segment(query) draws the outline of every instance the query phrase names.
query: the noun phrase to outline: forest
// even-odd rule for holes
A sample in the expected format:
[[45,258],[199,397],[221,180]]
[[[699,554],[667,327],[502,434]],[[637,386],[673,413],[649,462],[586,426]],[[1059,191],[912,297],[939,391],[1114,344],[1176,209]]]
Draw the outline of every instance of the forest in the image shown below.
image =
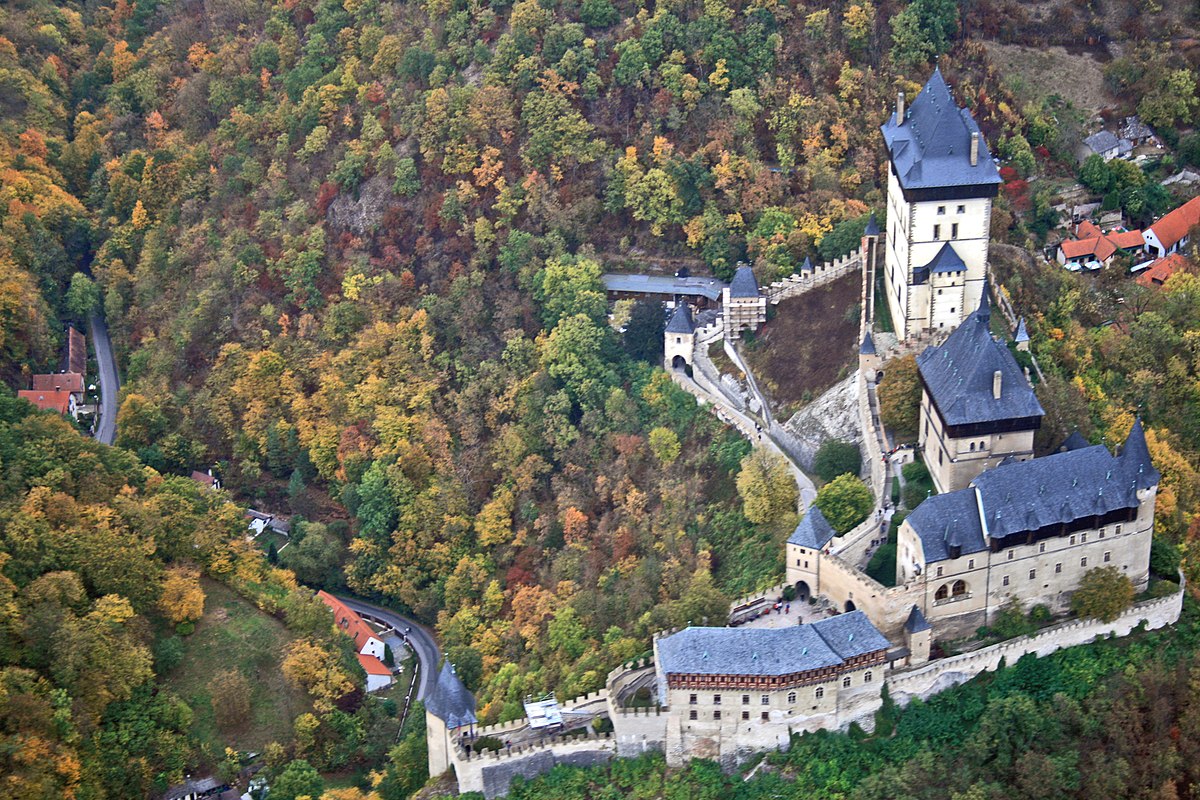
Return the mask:
[[[653,630],[725,617],[730,599],[778,580],[783,541],[796,521],[774,471],[658,369],[663,317],[656,303],[609,305],[599,276],[607,270],[690,270],[727,278],[738,260],[752,260],[762,282],[850,249],[871,210],[882,218],[886,159],[877,133],[898,91],[917,92],[936,59],[1004,162],[1005,185],[993,215],[993,237],[1032,252],[1044,238],[1052,197],[1029,177],[1074,174],[1081,114],[1058,98],[1032,101],[993,67],[982,41],[1079,41],[1099,31],[1131,43],[1106,71],[1113,89],[1179,148],[1173,164],[1200,162],[1189,128],[1197,113],[1194,53],[1151,38],[1196,19],[1172,7],[1109,11],[1064,1],[1049,20],[1003,0],[893,2],[513,0],[15,0],[0,10],[0,369],[12,389],[55,364],[65,325],[102,311],[113,334],[123,383],[115,449],[82,440],[72,428],[4,397],[0,415],[0,718],[2,791],[15,798],[148,796],[200,768],[235,776],[242,764],[235,719],[214,740],[196,735],[193,709],[170,686],[214,580],[287,629],[280,667],[306,706],[262,755],[282,797],[320,794],[329,775],[328,797],[406,797],[423,783],[422,730],[407,724],[397,746],[395,708],[362,694],[359,669],[344,641],[322,627],[311,589],[343,590],[389,605],[431,625],[490,722],[519,717],[523,696],[554,690],[565,698],[599,688],[612,666],[647,652]],[[1058,434],[1077,426],[1095,441],[1118,441],[1140,411],[1163,484],[1159,531],[1187,557],[1200,539],[1196,415],[1200,297],[1192,274],[1140,294],[1118,275],[1096,281],[997,257],[997,274],[1029,325],[1046,379],[1039,389]],[[1132,216],[1151,215],[1173,200],[1142,172],[1086,176]],[[248,503],[292,518],[294,539],[281,553],[245,544],[240,508]],[[210,694],[237,700],[256,677],[232,669]],[[206,495],[184,476],[214,467],[228,492]],[[1064,712],[1053,735],[1070,740],[1091,710]],[[889,768],[898,771],[911,709],[900,716]],[[1178,695],[1169,710],[1183,716],[1189,698]]]

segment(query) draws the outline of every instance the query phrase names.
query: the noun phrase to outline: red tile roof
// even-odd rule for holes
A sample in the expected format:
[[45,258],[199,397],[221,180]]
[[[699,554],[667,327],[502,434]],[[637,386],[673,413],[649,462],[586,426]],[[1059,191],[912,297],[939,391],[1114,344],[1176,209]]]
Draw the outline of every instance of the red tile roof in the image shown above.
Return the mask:
[[336,627],[351,636],[355,643],[357,650],[361,650],[370,638],[380,639],[379,635],[356,613],[339,600],[321,589],[316,596],[333,610]]
[[1200,197],[1197,197],[1168,213],[1153,224],[1150,228],[1164,248],[1169,249],[1185,237],[1190,229],[1200,221]]
[[373,656],[359,653],[357,657],[360,663],[368,675],[379,675],[390,676],[391,672],[379,659]]
[[192,480],[205,485],[211,488],[215,488],[216,481],[215,477],[205,472],[194,470],[191,474],[191,478]]
[[1075,233],[1076,238],[1081,239],[1085,239],[1099,237],[1103,235],[1103,231],[1096,225],[1088,220],[1086,220],[1078,224]]
[[87,357],[86,338],[72,326],[68,326],[68,371],[82,374],[86,372]]
[[84,389],[83,384],[83,375],[75,372],[63,372],[65,373],[37,374],[32,376],[32,389],[40,392],[51,391],[66,391],[76,393],[82,393]]
[[19,390],[17,396],[28,401],[40,409],[56,411],[61,414],[68,414],[70,407],[70,401],[71,393],[66,391],[53,391]]
[[1143,286],[1159,286],[1165,283],[1175,272],[1187,269],[1190,265],[1187,259],[1179,253],[1173,253],[1155,261],[1137,276],[1136,282]]
[[1098,228],[1090,222],[1085,222],[1078,225],[1077,232],[1097,231],[1097,235],[1062,242],[1060,246],[1066,258],[1071,259],[1086,256],[1092,256],[1098,261],[1105,262],[1119,250],[1141,248],[1145,243],[1140,231],[1127,231],[1100,233]]

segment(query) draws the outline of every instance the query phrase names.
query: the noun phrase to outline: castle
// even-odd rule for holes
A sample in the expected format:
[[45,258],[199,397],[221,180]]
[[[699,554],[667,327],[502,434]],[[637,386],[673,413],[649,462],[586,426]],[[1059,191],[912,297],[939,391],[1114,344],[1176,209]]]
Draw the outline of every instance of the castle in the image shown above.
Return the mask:
[[[817,507],[809,509],[785,544],[786,582],[801,600],[820,597],[830,602],[837,615],[783,628],[695,627],[655,635],[652,658],[612,670],[603,690],[566,703],[576,709],[598,709],[612,724],[611,733],[544,738],[492,753],[477,753],[467,746],[476,733],[498,737],[524,731],[520,721],[476,729],[473,698],[446,665],[426,706],[431,775],[455,767],[460,790],[501,796],[514,775],[535,776],[558,763],[589,764],[657,749],[673,766],[701,756],[731,767],[764,750],[786,747],[793,733],[873,724],[884,685],[898,702],[925,697],[1027,653],[1045,654],[1106,635],[1124,635],[1143,623],[1156,628],[1177,620],[1183,592],[1138,603],[1111,621],[1072,619],[1034,634],[955,656],[931,659],[935,643],[969,636],[1012,604],[1064,612],[1088,570],[1113,566],[1140,590],[1147,588],[1158,475],[1139,419],[1115,454],[1074,434],[1055,454],[1034,458],[1033,438],[1045,413],[1008,344],[995,336],[986,279],[991,200],[1000,184],[997,171],[970,112],[957,106],[937,69],[909,108],[900,94],[895,112],[881,130],[889,151],[887,224],[881,229],[872,215],[853,263],[862,269],[864,328],[860,357],[860,422],[869,435],[877,432],[867,388],[883,364],[872,334],[876,287],[883,291],[902,347],[934,339],[916,358],[921,387],[918,446],[938,493],[920,503],[898,528],[895,586],[884,586],[859,569],[864,541],[880,529],[875,517],[840,536]],[[726,336],[763,322],[768,299],[746,266],[723,291]],[[699,331],[686,302],[678,301],[664,330],[666,368],[690,366]],[[632,692],[654,688],[654,708],[631,708]],[[809,265],[786,286],[812,287],[814,275]],[[1023,320],[1017,326],[1017,351],[1029,348]],[[871,464],[878,497],[889,480]]]

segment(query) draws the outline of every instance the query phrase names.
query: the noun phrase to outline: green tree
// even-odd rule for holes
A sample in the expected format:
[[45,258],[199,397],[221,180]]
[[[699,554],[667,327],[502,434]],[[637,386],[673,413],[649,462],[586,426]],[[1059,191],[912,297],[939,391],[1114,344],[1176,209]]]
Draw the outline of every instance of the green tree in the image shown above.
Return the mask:
[[100,305],[100,290],[92,279],[80,272],[76,272],[72,277],[65,299],[68,312],[77,320],[87,320],[89,316],[97,311]]
[[1146,124],[1156,127],[1168,128],[1190,123],[1200,105],[1200,99],[1196,96],[1197,85],[1196,76],[1191,70],[1184,68],[1157,72],[1150,89],[1142,96],[1137,106],[1138,114]]
[[271,782],[270,793],[272,800],[295,800],[300,797],[319,798],[324,790],[324,783],[319,773],[307,760],[298,759],[290,762],[276,778]]
[[910,440],[918,434],[919,412],[922,393],[915,355],[910,355],[888,362],[884,367],[884,376],[878,387],[878,396],[881,420],[897,439]]
[[1135,595],[1135,588],[1132,582],[1115,566],[1091,568],[1083,577],[1078,588],[1072,596],[1071,601],[1072,611],[1082,617],[1093,617],[1105,622],[1112,621],[1131,604]]
[[1080,168],[1079,175],[1080,182],[1092,191],[1098,193],[1106,193],[1111,187],[1113,178],[1108,164],[1101,155],[1093,153],[1086,158]]
[[303,535],[299,540],[283,550],[279,557],[283,565],[293,571],[298,579],[306,584],[322,587],[331,587],[339,583],[341,561],[344,554],[344,547],[339,537],[331,533],[323,523],[304,523]]
[[958,28],[958,6],[955,0],[915,0],[892,18],[893,39],[892,58],[899,66],[911,69],[926,63],[948,50]]
[[830,439],[823,443],[818,450],[813,461],[813,472],[824,481],[828,482],[840,475],[849,473],[856,476],[860,473],[862,464],[861,451],[856,444],[840,440]]
[[874,499],[868,486],[855,475],[844,474],[835,478],[819,490],[814,503],[822,512],[833,528],[840,534],[844,534],[865,520],[874,507]]
[[675,462],[681,452],[681,447],[679,439],[675,432],[669,428],[658,427],[650,431],[648,438],[649,447],[654,455],[664,466],[668,466]]
[[750,521],[759,524],[767,524],[779,521],[796,513],[798,490],[787,462],[780,455],[759,446],[743,459],[736,481],[737,488],[743,502],[743,512]]
[[548,260],[542,270],[537,274],[535,295],[542,313],[543,321],[547,329],[553,328],[562,318],[576,314],[583,314],[598,324],[603,320],[607,311],[606,293],[601,279],[603,268],[596,260],[583,257],[563,256]]

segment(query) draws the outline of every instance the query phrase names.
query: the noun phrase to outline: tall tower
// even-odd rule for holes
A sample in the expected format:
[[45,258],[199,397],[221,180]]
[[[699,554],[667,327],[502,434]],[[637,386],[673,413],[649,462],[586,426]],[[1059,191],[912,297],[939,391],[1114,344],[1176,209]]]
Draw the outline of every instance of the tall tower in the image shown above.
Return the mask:
[[888,196],[884,289],[898,336],[905,339],[929,330],[952,330],[978,305],[986,284],[991,206],[1001,181],[985,142],[969,110],[958,107],[938,68],[908,108],[903,93],[899,93],[895,112],[881,130],[889,153]]

